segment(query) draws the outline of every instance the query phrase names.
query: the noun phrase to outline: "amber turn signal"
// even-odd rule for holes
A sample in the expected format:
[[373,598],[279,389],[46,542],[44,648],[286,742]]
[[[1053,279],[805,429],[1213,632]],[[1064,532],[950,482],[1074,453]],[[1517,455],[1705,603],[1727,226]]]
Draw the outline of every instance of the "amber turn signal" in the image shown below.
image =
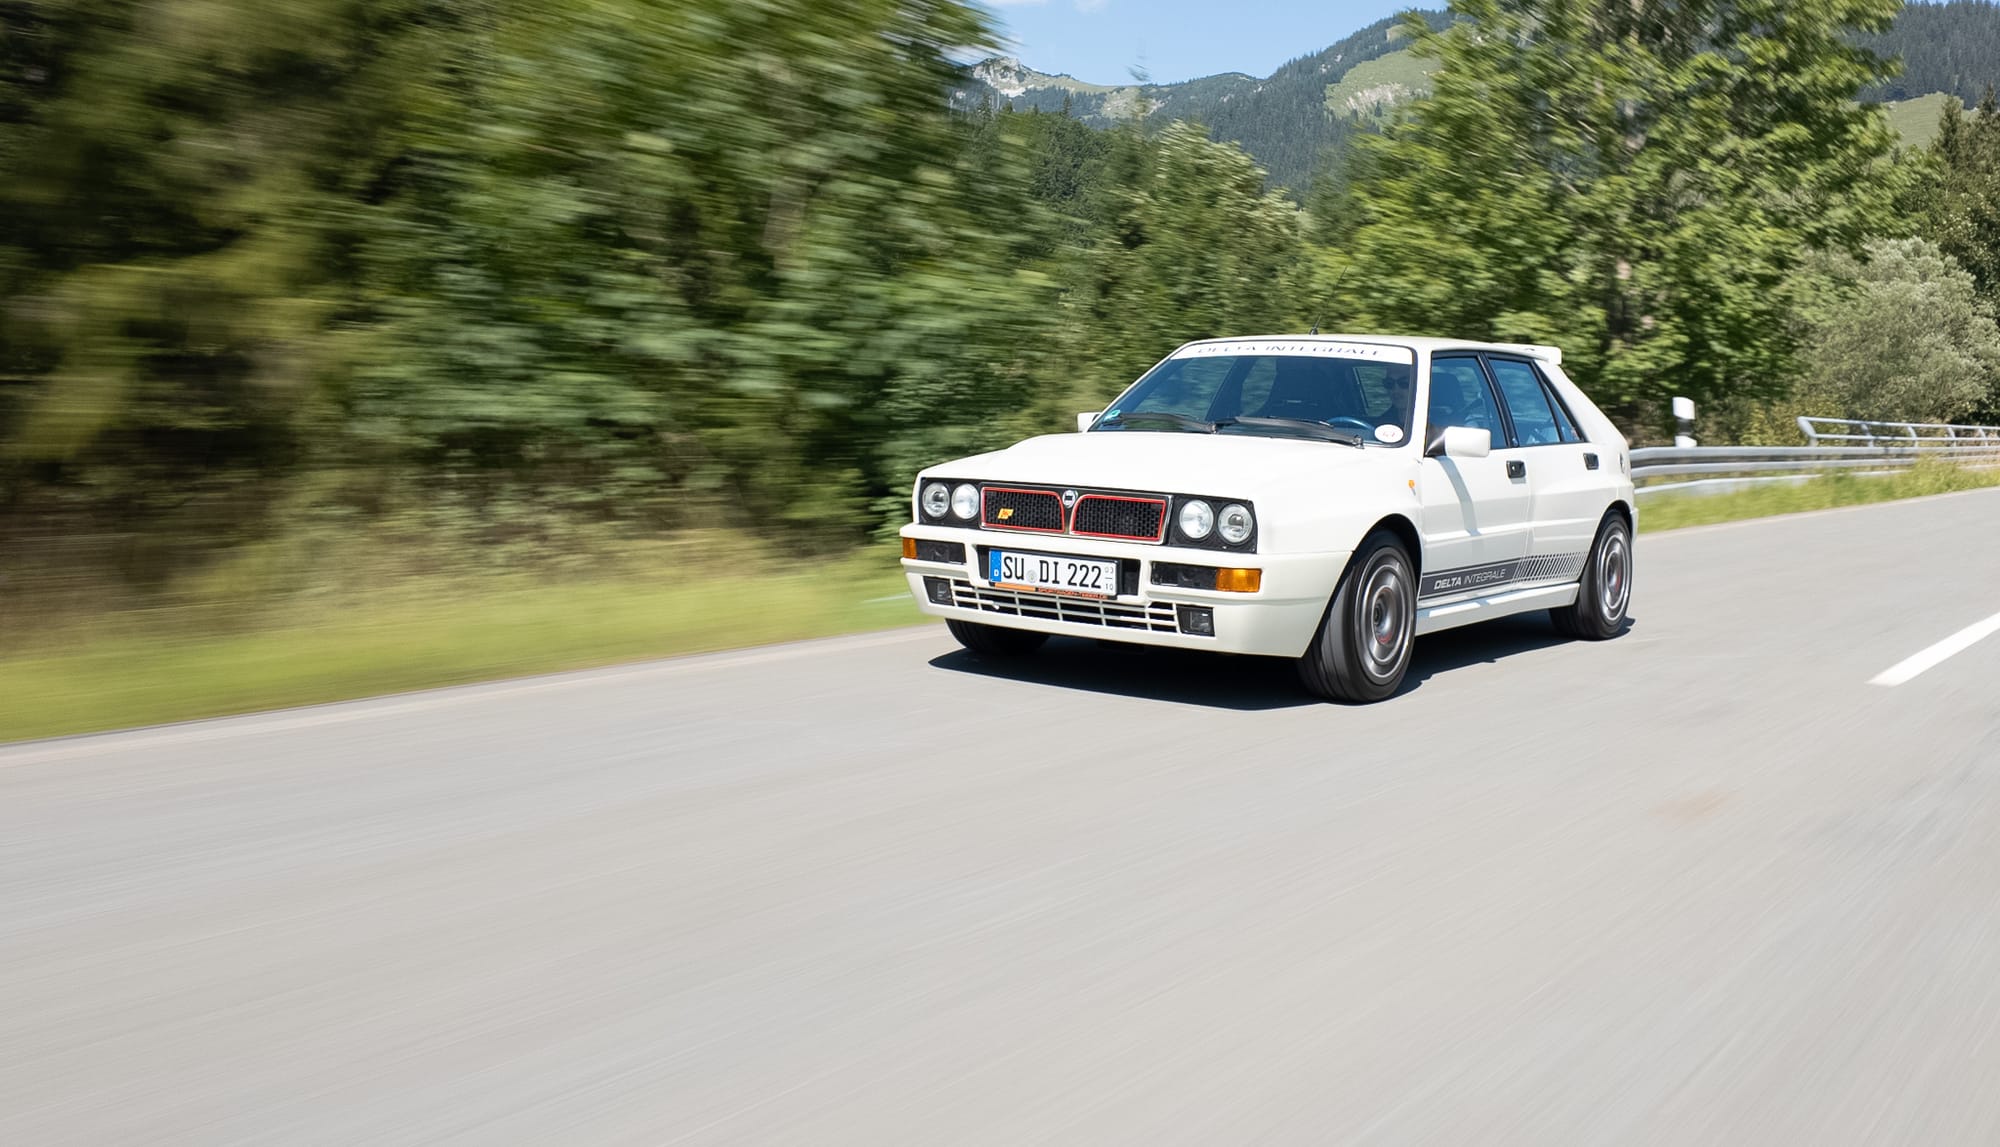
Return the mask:
[[1258,592],[1261,587],[1261,569],[1224,568],[1216,570],[1216,581],[1215,588],[1220,591],[1246,593]]
[[902,540],[902,558],[914,560],[917,556],[917,544],[916,539],[905,536]]

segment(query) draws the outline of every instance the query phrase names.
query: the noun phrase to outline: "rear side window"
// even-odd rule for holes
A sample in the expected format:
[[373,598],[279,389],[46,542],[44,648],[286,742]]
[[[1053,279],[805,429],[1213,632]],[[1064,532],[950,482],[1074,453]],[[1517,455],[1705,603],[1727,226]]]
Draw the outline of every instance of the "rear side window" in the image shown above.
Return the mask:
[[1568,427],[1568,437],[1564,433],[1565,416],[1560,419],[1538,373],[1531,364],[1517,360],[1489,359],[1489,364],[1514,426],[1517,444],[1521,446],[1545,445],[1577,440],[1574,426]]
[[1583,441],[1583,437],[1574,422],[1560,394],[1546,376],[1537,370],[1549,399],[1564,443],[1578,443]]

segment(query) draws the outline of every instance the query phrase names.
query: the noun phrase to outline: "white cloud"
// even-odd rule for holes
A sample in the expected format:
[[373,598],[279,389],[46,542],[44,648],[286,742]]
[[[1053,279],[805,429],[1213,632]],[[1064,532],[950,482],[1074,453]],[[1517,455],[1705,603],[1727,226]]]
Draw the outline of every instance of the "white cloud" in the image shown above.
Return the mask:
[[1075,0],[1075,6],[1078,11],[1086,13],[1098,11],[1108,4],[1110,0]]

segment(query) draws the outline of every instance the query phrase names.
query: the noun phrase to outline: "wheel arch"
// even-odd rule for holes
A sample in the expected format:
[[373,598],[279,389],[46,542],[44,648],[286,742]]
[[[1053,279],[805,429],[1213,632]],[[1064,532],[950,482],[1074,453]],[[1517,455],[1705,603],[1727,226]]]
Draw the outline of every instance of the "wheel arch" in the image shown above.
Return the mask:
[[1410,557],[1414,568],[1413,572],[1420,577],[1424,566],[1421,535],[1413,521],[1401,513],[1392,513],[1377,521],[1361,534],[1362,539],[1379,531],[1387,531],[1393,534],[1401,541]]
[[1613,500],[1607,508],[1606,513],[1619,515],[1624,521],[1628,529],[1636,534],[1636,517],[1634,507],[1625,499],[1621,497]]

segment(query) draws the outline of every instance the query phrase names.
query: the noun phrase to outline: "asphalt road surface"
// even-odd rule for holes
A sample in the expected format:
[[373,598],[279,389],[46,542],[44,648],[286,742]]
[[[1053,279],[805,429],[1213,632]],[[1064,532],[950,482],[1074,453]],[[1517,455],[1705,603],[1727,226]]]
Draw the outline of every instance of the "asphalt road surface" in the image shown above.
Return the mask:
[[1641,537],[1633,629],[1610,644],[1563,643],[1540,617],[1424,639],[1406,692],[1368,709],[1308,703],[1279,664],[1056,643],[1032,662],[997,668],[971,659],[939,627],[0,750],[0,1143],[1487,1144],[2000,1144],[2000,636],[1972,643],[1893,688],[1870,679],[2000,610],[2000,492]]

